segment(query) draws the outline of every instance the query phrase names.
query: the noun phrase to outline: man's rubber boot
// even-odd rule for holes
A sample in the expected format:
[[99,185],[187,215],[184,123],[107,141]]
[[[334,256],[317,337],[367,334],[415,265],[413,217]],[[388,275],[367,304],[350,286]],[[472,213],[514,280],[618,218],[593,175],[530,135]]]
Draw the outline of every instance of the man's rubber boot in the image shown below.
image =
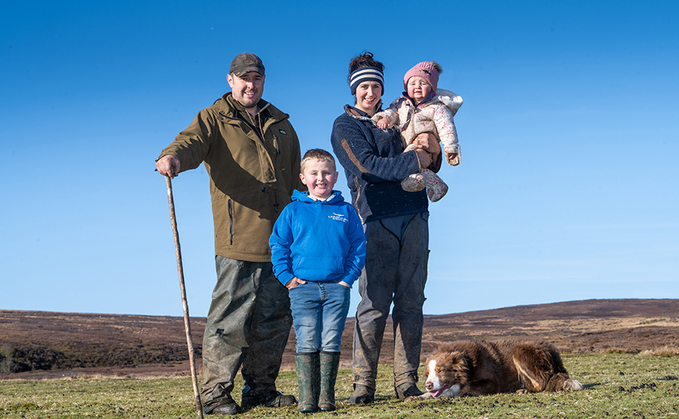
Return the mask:
[[352,396],[347,400],[351,404],[355,404],[359,405],[372,403],[374,400],[374,396],[375,390],[363,385],[358,384],[354,384],[354,392]]
[[415,383],[403,383],[395,388],[395,393],[396,397],[402,400],[411,397],[415,397],[420,396],[424,393],[418,389]]
[[204,414],[227,415],[235,415],[241,413],[242,410],[229,394],[226,395],[216,400],[211,400],[205,403],[204,408]]

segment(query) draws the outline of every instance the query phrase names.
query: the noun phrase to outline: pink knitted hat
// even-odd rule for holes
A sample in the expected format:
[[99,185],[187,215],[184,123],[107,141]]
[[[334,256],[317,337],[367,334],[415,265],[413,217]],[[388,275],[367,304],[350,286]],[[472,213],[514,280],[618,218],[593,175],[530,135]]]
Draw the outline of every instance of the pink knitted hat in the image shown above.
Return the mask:
[[432,88],[432,92],[436,92],[439,77],[439,73],[433,65],[429,62],[421,62],[414,66],[414,67],[407,71],[404,77],[404,88],[407,92],[407,85],[408,81],[411,77],[418,76],[424,78],[430,84]]

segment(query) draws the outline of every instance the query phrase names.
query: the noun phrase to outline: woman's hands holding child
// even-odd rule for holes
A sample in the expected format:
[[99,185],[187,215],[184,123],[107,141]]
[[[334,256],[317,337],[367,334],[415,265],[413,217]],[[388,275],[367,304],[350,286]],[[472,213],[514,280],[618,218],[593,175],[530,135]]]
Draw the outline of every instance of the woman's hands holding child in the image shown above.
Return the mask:
[[416,147],[421,168],[425,168],[429,167],[434,159],[442,152],[436,135],[430,132],[426,132],[418,135],[412,142]]
[[441,153],[441,149],[437,139],[436,135],[430,132],[420,133],[414,140],[413,143],[416,144],[417,148],[424,150],[431,154],[434,157]]
[[415,151],[417,155],[420,166],[420,170],[428,167],[431,165],[432,161],[431,155],[429,153],[422,149],[416,149]]

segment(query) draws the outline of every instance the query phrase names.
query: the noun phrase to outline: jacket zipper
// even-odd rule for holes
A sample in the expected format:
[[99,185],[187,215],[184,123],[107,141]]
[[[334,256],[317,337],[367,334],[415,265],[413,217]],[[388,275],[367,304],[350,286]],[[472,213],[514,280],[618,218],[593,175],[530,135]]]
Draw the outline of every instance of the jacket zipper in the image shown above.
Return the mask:
[[230,224],[229,229],[229,237],[230,245],[233,245],[233,237],[234,233],[233,228],[234,224],[233,215],[233,207],[232,200],[228,198],[227,205],[228,212]]
[[273,144],[276,156],[280,155],[280,150],[278,142],[278,137],[275,135],[273,135]]
[[354,183],[356,187],[357,193],[356,199],[356,203],[354,206],[360,218],[360,216],[361,216],[359,207],[358,206],[359,199],[361,195],[361,189],[358,180],[358,178],[354,177]]

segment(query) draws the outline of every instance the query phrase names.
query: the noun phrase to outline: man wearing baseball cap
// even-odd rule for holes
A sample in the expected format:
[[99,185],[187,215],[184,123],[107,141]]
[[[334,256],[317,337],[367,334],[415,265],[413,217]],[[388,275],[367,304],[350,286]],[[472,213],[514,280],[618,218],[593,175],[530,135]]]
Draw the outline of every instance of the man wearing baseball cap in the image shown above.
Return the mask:
[[194,169],[203,163],[209,175],[214,225],[217,283],[213,291],[202,347],[203,369],[202,396],[205,414],[233,415],[242,411],[231,395],[239,367],[245,382],[241,404],[244,408],[262,405],[273,407],[296,404],[295,396],[278,393],[275,384],[292,322],[288,292],[273,274],[268,240],[278,215],[290,201],[294,189],[305,190],[300,180],[300,145],[296,134],[286,114],[261,98],[265,79],[265,68],[259,57],[250,53],[242,53],[233,58],[227,79],[231,89],[212,105],[200,111],[191,124],[161,153],[156,165],[160,174],[174,177],[182,171]]

